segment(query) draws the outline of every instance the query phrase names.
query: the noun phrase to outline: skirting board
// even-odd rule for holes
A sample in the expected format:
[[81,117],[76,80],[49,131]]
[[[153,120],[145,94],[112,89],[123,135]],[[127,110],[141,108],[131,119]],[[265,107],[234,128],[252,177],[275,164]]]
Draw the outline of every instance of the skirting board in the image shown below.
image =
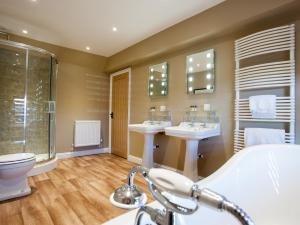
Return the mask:
[[84,150],[78,151],[66,152],[60,153],[56,153],[56,157],[59,159],[63,159],[75,157],[91,155],[105,153],[110,153],[110,148],[99,148],[101,149]]
[[[154,163],[154,167],[158,168],[162,168],[173,171],[178,173],[183,174],[183,171],[181,170],[175,169],[175,168],[163,165],[162,164]],[[127,160],[134,163],[138,164],[142,164],[142,159],[138,157],[132,155],[128,155]],[[199,176],[199,180],[203,179],[205,177]]]
[[42,173],[48,172],[56,168],[58,159],[56,156],[55,158],[46,162],[38,164],[35,165],[34,168],[29,171],[27,175],[30,176],[35,176]]
[[[167,169],[172,171],[177,172],[182,174],[184,172],[180,170],[178,170],[176,169],[171,167],[156,163],[154,163],[154,166],[157,167]],[[138,157],[132,155],[128,155],[128,159],[127,157],[128,161],[129,161],[133,162],[137,164],[142,164],[142,159]]]

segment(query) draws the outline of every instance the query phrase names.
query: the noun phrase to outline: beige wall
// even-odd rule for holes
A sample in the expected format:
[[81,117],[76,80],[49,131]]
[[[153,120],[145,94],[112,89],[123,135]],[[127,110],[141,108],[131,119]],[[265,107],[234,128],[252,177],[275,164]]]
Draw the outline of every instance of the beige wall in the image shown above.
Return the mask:
[[102,147],[108,147],[108,132],[109,88],[109,77],[104,71],[104,67],[106,63],[106,58],[101,56],[86,53],[33,40],[13,35],[10,35],[10,40],[19,42],[43,48],[57,55],[59,63],[58,67],[57,86],[57,101],[56,124],[56,151],[59,152],[73,151],[73,129],[75,120],[101,120],[102,124],[102,135],[104,142],[102,143]]
[[170,54],[201,42],[205,42],[219,38],[225,35],[232,35],[237,33],[248,33],[249,27],[253,30],[259,30],[266,23],[274,24],[274,20],[280,23],[284,23],[292,17],[297,17],[300,13],[300,0],[226,0],[226,1],[201,13],[179,23],[156,34],[118,53],[110,57],[105,68],[110,71],[117,70],[125,67],[129,65],[133,65],[150,60],[162,54]]
[[[205,176],[211,173],[221,166],[233,154],[233,132],[234,66],[233,44],[235,39],[253,32],[278,25],[292,22],[297,20],[296,25],[297,33],[300,33],[299,10],[299,0],[228,0],[223,3],[161,32],[107,59],[103,57],[72,50],[11,35],[11,39],[47,49],[57,55],[59,60],[59,69],[57,95],[57,152],[72,150],[73,123],[75,119],[99,119],[103,121],[104,146],[108,146],[108,107],[109,83],[108,76],[102,71],[115,71],[125,67],[132,66],[131,123],[141,122],[147,118],[147,112],[150,106],[167,105],[172,112],[174,125],[180,122],[184,116],[184,112],[189,105],[196,104],[201,111],[204,103],[210,103],[217,112],[222,124],[222,135],[200,143],[199,149],[204,155],[204,159],[199,160],[199,175]],[[214,48],[216,52],[216,86],[215,93],[190,96],[186,95],[185,66],[185,57],[190,54],[210,48]],[[155,152],[155,161],[162,164],[182,170],[185,153],[185,141],[163,135],[157,135],[155,142],[160,145],[160,149]],[[166,60],[169,64],[169,95],[163,98],[149,99],[147,92],[147,85],[148,67]],[[140,134],[130,133],[130,154],[141,158],[143,146],[143,138]],[[297,100],[300,96],[300,75],[299,66],[297,66]],[[300,35],[297,35],[297,59],[300,58]],[[297,113],[297,131],[300,130],[300,114]],[[89,87],[90,82],[99,83],[98,87]],[[296,108],[299,113],[300,103],[296,100]],[[297,143],[300,143],[300,136],[297,132]],[[97,94],[91,90],[97,90]]]
[[[208,46],[198,45],[191,49],[179,53],[179,54],[162,59],[163,61],[167,61],[169,66],[169,93],[167,97],[162,97],[154,99],[150,99],[147,92],[148,72],[148,67],[152,64],[158,63],[161,61],[153,61],[144,65],[133,67],[132,72],[132,87],[131,110],[131,123],[136,123],[147,119],[147,113],[150,106],[166,105],[172,113],[172,120],[174,124],[178,124],[183,118],[188,107],[195,104],[199,107],[199,112],[203,113],[203,103],[210,103],[213,109],[217,111],[219,117],[222,123],[222,136],[213,138],[207,141],[200,142],[199,148],[204,155],[204,159],[199,161],[200,174],[206,176],[219,167],[232,155],[233,123],[233,107],[232,109],[233,101],[234,69],[233,40],[225,40]],[[192,96],[186,95],[186,83],[185,68],[186,56],[195,52],[208,49],[214,47],[216,55],[216,88],[214,94],[205,94]],[[157,135],[155,141],[161,148],[154,153],[155,162],[182,170],[185,154],[185,141],[175,138],[162,135]],[[143,136],[139,134],[130,133],[130,153],[135,156],[141,157],[143,150]]]
[[[178,124],[183,119],[185,111],[190,105],[197,105],[202,112],[204,103],[210,103],[220,118],[222,125],[222,134],[220,137],[212,138],[207,141],[201,141],[199,147],[199,152],[204,153],[204,159],[198,159],[199,171],[199,175],[206,176],[212,173],[224,163],[233,153],[233,136],[234,122],[233,118],[234,100],[234,70],[235,66],[234,57],[234,42],[235,38],[225,38],[198,44],[167,56],[159,57],[146,63],[134,66],[132,69],[132,87],[131,110],[131,123],[137,123],[147,119],[149,106],[167,105],[172,114],[174,124]],[[186,83],[185,68],[186,56],[199,51],[210,49],[214,47],[216,56],[216,88],[214,94],[203,94],[195,96],[190,96],[186,94]],[[155,143],[160,145],[160,149],[154,152],[155,162],[182,170],[185,156],[185,142],[179,139],[159,134],[155,139]],[[148,81],[148,66],[162,62],[167,61],[169,65],[169,96],[152,99],[148,97],[147,89]],[[142,157],[143,147],[143,136],[135,133],[130,133],[130,154],[138,157]],[[297,80],[296,94],[298,100],[300,98],[300,70],[298,65],[296,74]],[[298,35],[296,42],[297,49],[296,53],[298,58],[300,58],[300,35]],[[300,130],[300,113],[297,114],[297,131]],[[296,32],[300,34],[300,19],[296,22]],[[297,100],[296,107],[298,112],[300,111],[300,104]],[[300,136],[298,131],[297,134],[297,143],[300,143]]]
[[[199,159],[199,175],[206,176],[212,173],[224,163],[233,153],[233,136],[234,122],[233,118],[234,100],[234,41],[240,37],[265,29],[285,24],[296,22],[297,33],[300,33],[300,2],[296,0],[228,0],[204,12],[171,27],[120,52],[109,58],[106,67],[107,71],[114,71],[132,65],[132,88],[131,111],[131,123],[136,123],[147,119],[147,112],[150,106],[167,105],[172,112],[175,125],[183,119],[184,112],[189,105],[196,104],[201,110],[204,103],[211,103],[212,107],[217,111],[222,123],[222,136],[200,143],[199,149],[204,155],[204,159]],[[196,96],[187,96],[186,91],[185,68],[185,57],[190,54],[214,47],[216,51],[216,88],[214,94],[204,94]],[[155,152],[155,162],[179,169],[183,168],[185,152],[185,142],[178,139],[159,134],[156,138],[155,142],[160,145],[160,149]],[[165,61],[169,62],[169,96],[164,98],[150,99],[147,94],[147,86],[148,66]],[[130,154],[141,158],[143,149],[143,138],[140,134],[130,133]],[[300,93],[300,77],[297,81],[296,94],[298,100]],[[300,50],[299,34],[297,37],[297,58],[299,58]],[[300,129],[300,113],[296,114],[298,132]],[[296,78],[300,76],[299,66],[297,66]],[[296,100],[296,108],[300,111],[300,103]],[[297,143],[300,143],[300,135],[297,131]]]

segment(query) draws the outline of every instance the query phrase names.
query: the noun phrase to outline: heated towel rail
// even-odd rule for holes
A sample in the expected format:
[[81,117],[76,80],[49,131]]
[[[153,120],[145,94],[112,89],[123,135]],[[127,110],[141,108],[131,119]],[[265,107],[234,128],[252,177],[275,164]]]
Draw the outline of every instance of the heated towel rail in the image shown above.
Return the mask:
[[[242,122],[252,122],[261,123],[260,127],[267,123],[288,123],[288,131],[285,135],[285,139],[286,143],[294,143],[295,137],[295,25],[291,24],[270,29],[255,33],[251,35],[242,38],[235,41],[235,60],[236,64],[235,77],[235,90],[236,94],[235,103],[235,120],[234,143],[234,152],[236,153],[244,148],[244,131],[241,126]],[[273,119],[260,119],[252,118],[249,106],[249,102],[248,98],[243,96],[246,92],[261,91],[267,93],[276,88],[284,88],[288,88],[288,94],[276,97],[276,117]],[[272,62],[258,63],[250,66],[242,67],[244,61],[265,55],[269,56],[286,52],[289,54],[289,59],[284,61],[276,60]]]

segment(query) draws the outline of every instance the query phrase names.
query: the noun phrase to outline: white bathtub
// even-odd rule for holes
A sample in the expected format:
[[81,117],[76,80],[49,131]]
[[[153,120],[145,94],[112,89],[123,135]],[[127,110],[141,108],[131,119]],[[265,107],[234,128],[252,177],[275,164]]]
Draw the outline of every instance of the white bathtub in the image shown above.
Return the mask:
[[[256,225],[300,225],[300,145],[260,145],[248,148],[236,154],[218,170],[210,176],[198,182],[201,187],[206,187],[224,195],[230,200],[236,203],[248,213],[252,218]],[[181,225],[232,225],[239,224],[232,216],[224,212],[218,212],[205,206],[200,206],[197,212],[189,216],[178,216]],[[104,225],[133,225],[137,209],[130,212],[113,219]],[[153,202],[149,206],[157,207],[161,207],[158,202]]]

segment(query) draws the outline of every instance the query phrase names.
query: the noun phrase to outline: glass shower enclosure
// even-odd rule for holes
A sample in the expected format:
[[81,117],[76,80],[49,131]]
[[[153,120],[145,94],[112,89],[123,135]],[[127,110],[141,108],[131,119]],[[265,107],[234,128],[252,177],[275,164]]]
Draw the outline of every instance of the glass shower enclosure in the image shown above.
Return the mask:
[[26,152],[35,153],[37,157],[37,162],[43,162],[51,159],[55,157],[55,101],[57,68],[58,64],[55,55],[45,50],[31,46],[6,40],[0,40],[0,155]]

